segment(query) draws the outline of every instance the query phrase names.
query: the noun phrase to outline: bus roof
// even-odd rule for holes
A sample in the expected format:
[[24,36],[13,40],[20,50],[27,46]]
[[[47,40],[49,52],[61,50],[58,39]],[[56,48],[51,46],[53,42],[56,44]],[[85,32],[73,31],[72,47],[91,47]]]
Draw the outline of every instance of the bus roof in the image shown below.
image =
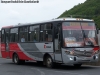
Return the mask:
[[10,28],[14,26],[12,25],[8,26],[4,26],[0,29],[5,28]]
[[30,23],[26,23],[22,24],[20,23],[16,25],[7,26],[1,27],[4,28],[9,28],[22,26],[27,25],[38,24],[43,23],[47,22],[46,23],[58,21],[95,21],[91,19],[87,19],[77,18],[56,18],[58,19],[53,19],[51,20],[38,22]]
[[35,24],[47,23],[51,22],[60,21],[92,21],[90,22],[95,21],[91,19],[87,19],[75,18],[57,18],[59,19],[54,19],[45,21],[37,22],[29,23],[21,24],[21,23],[17,25],[15,25],[15,27],[18,26],[30,25]]

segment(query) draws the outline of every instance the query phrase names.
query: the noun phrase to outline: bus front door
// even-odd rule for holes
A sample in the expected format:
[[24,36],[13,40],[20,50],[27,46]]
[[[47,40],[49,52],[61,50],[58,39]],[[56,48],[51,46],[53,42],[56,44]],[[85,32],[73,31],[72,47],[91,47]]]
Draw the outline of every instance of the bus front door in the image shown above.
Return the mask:
[[6,58],[9,58],[10,57],[9,50],[9,29],[5,29],[5,44],[6,54]]
[[55,61],[58,62],[62,62],[62,58],[61,45],[61,25],[57,25],[59,26],[55,27],[55,30],[54,37],[55,35],[54,40],[54,46],[55,50],[54,48],[55,52]]

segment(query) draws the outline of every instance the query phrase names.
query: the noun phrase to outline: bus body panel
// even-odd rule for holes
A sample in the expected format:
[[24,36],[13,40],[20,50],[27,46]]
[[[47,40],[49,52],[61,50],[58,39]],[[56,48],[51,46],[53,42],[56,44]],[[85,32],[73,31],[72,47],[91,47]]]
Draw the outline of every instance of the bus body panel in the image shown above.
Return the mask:
[[18,45],[22,52],[24,52],[24,54],[31,58],[36,60],[43,61],[43,57],[45,53],[52,53],[53,51],[53,43],[52,42],[47,44],[43,43],[19,43]]
[[3,43],[1,43],[1,54],[3,58],[6,58],[6,51],[5,44]]
[[5,47],[5,44],[2,44],[2,49],[1,53],[2,51],[2,56],[3,58],[7,58],[8,54],[11,59],[13,55],[13,53],[17,53],[19,57],[19,59],[26,60],[32,60],[37,61],[35,60],[39,61],[43,61],[43,57],[45,53],[46,53],[50,54],[53,59],[54,59],[53,50],[53,42],[50,43],[50,42],[46,44],[44,43],[9,43],[9,55],[7,51],[6,53]]
[[29,60],[34,60],[30,58],[23,53],[20,48],[19,48],[17,43],[9,43],[9,51],[6,51],[5,48],[5,44],[2,43],[1,46],[1,53],[3,58],[12,58],[13,54],[13,53],[17,53],[19,57],[19,59],[21,59],[26,60],[24,59]]
[[[97,54],[93,55],[93,48],[65,48],[67,49],[62,48],[62,51],[63,63],[70,64],[80,63],[91,62],[97,62],[98,60],[99,54]],[[73,50],[77,52],[74,52],[78,54],[76,55],[71,55],[66,53],[66,50],[72,51]],[[95,58],[94,59],[94,57],[95,57]]]
[[17,43],[10,43],[9,46],[10,54],[10,58],[12,58],[14,52],[18,54],[19,58],[19,59],[26,60],[35,60],[29,57],[23,52],[19,46],[19,44]]

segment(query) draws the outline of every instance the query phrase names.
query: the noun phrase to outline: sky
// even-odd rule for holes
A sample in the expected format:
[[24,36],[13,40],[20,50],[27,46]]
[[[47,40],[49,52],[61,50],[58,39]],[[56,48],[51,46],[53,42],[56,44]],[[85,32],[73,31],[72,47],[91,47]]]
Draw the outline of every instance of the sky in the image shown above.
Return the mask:
[[39,3],[0,3],[0,30],[3,26],[16,25],[19,23],[30,23],[48,20],[55,18],[57,18],[59,16],[65,11],[70,9],[76,5],[80,3],[83,3],[87,0],[39,0]]

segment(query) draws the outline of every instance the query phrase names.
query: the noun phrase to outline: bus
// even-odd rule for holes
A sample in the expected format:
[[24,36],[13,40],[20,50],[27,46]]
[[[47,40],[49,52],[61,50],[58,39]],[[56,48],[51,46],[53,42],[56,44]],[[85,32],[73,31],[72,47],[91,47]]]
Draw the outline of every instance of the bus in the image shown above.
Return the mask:
[[1,56],[1,29],[0,31],[0,58]]
[[[0,44],[1,42],[1,29],[0,31]],[[1,48],[0,47],[0,49],[1,49]]]
[[94,20],[90,19],[71,18],[56,18],[58,19],[47,20],[49,21],[38,22],[21,24],[9,26],[2,27],[1,32],[1,50],[2,58],[5,58],[10,59],[16,64],[23,64],[27,61],[33,61],[38,63],[41,62],[47,67],[49,68],[53,68],[56,64],[60,64],[72,65],[76,67],[81,67],[82,64],[86,63],[97,62],[99,59],[99,53],[98,36],[97,38],[98,33],[99,33],[95,23]]

